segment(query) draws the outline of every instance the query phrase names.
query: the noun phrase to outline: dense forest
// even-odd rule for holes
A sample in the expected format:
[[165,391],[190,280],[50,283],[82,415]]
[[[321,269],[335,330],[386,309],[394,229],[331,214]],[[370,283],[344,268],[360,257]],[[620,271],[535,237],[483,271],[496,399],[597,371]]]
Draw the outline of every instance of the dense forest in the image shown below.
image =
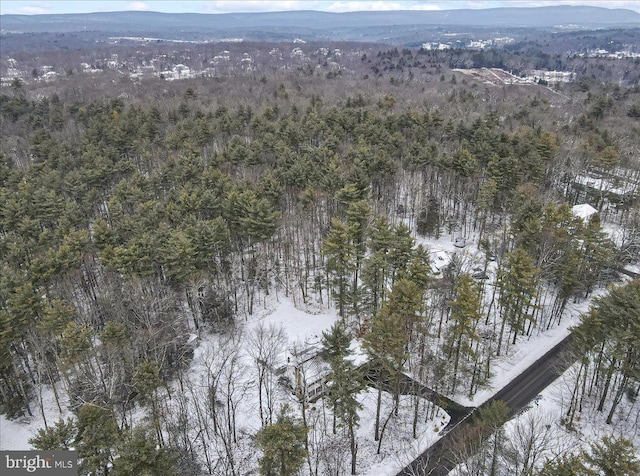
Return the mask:
[[[356,58],[365,74],[307,68],[168,82],[156,78],[137,83],[124,78],[105,86],[76,74],[60,84],[28,85],[17,79],[0,90],[1,127],[0,182],[0,411],[10,418],[41,413],[46,426],[30,441],[36,449],[76,448],[81,459],[81,474],[298,474],[357,474],[360,393],[368,384],[349,344],[355,338],[388,386],[376,387],[375,439],[378,453],[391,443],[385,432],[402,411],[411,415],[414,433],[437,413],[435,407],[416,397],[402,407],[400,377],[403,372],[443,395],[473,397],[495,374],[495,362],[522,342],[561,323],[572,305],[598,296],[575,330],[575,385],[564,423],[568,429],[581,414],[604,413],[608,424],[621,419],[638,431],[640,285],[621,273],[640,258],[640,88],[590,78],[553,87],[482,84],[450,69],[467,60],[486,61],[481,53],[428,53],[416,50],[381,50]],[[284,364],[280,351],[287,346],[286,329],[246,324],[279,298],[337,316],[333,327],[321,336],[321,354],[331,373],[331,391],[312,406],[323,409],[324,420],[311,410],[305,387],[291,383],[295,396],[283,391],[275,370]],[[527,459],[495,456],[495,435],[463,473],[490,474],[596,474],[611,457],[632,474],[639,464],[629,439],[607,438],[582,453],[565,453],[562,460]],[[426,242],[445,238],[460,245],[461,249],[440,269]],[[43,392],[53,392],[58,409],[71,409],[69,420],[51,419],[41,406]],[[572,205],[589,203],[597,212],[586,220],[572,213]],[[258,403],[247,416],[243,406],[253,391]],[[409,73],[409,67],[429,72],[429,81]],[[245,419],[256,421],[258,430],[249,435]]]

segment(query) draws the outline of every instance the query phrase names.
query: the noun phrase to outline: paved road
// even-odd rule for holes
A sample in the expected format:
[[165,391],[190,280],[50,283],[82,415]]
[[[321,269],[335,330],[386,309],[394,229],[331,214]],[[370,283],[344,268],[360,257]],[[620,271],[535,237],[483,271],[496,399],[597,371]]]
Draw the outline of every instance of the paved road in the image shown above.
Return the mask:
[[[563,352],[568,346],[571,341],[571,334],[562,341],[501,390],[492,398],[483,404],[480,408],[490,405],[493,401],[500,400],[507,404],[510,410],[509,418],[515,416],[527,406],[535,397],[573,364],[572,360]],[[459,462],[455,453],[452,449],[454,441],[463,434],[473,434],[473,408],[466,416],[462,417],[460,421],[446,428],[444,436],[400,472],[397,476],[446,476]]]
[[372,361],[368,361],[360,367],[370,385],[376,388],[381,387],[383,391],[391,393],[397,390],[400,395],[417,395],[434,403],[450,415],[450,421],[448,426],[452,426],[456,424],[473,411],[476,407],[465,407],[433,390],[423,385],[406,375],[402,374],[398,383],[398,387],[393,386],[388,374],[383,372],[380,366],[376,366]]

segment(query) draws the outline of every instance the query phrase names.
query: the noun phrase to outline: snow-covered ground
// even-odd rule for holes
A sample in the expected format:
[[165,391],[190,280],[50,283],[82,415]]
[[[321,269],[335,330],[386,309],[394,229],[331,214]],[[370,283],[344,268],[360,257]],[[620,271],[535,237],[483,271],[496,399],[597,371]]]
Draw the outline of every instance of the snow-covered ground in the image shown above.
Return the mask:
[[334,312],[319,308],[318,306],[309,306],[306,311],[298,309],[294,306],[293,302],[285,298],[280,298],[278,302],[271,303],[271,307],[261,311],[247,322],[247,326],[249,330],[253,328],[259,323],[266,325],[282,326],[286,333],[290,343],[309,341],[319,341],[322,336],[322,332],[328,330],[336,322],[337,317]]
[[[36,402],[32,402],[32,407],[33,417],[26,416],[13,420],[8,420],[5,415],[0,415],[0,450],[22,450],[31,449],[28,440],[36,434],[37,430],[44,427],[44,419],[40,410]],[[65,419],[74,415],[66,409],[63,402],[61,401],[62,413],[58,408],[55,401],[54,394],[50,386],[44,386],[42,394],[42,403],[48,425],[62,418]]]
[[[390,423],[386,431],[380,453],[377,455],[377,442],[373,440],[377,391],[373,389],[368,389],[360,393],[358,398],[362,406],[360,413],[360,425],[357,432],[358,454],[358,474],[370,476],[392,475],[407,464],[438,438],[438,434],[449,421],[449,416],[439,408],[433,409],[435,417],[425,422],[425,412],[432,412],[432,407],[425,402],[421,405],[417,439],[412,439],[412,426],[413,404],[410,396],[402,396],[400,400],[400,416]],[[267,301],[266,309],[262,309],[244,323],[244,336],[248,334],[259,325],[281,327],[285,330],[288,343],[282,350],[283,359],[294,345],[319,342],[323,332],[329,329],[337,319],[335,312],[312,306],[305,311],[296,308],[290,300],[281,298],[277,302],[275,298]],[[36,401],[32,406],[34,416],[21,418],[12,421],[0,414],[0,450],[22,450],[30,448],[28,440],[34,436],[39,428],[44,428],[44,420]],[[247,355],[241,354],[245,368],[239,379],[249,380],[245,398],[241,402],[237,423],[241,433],[254,434],[259,428],[258,405],[252,365]],[[214,362],[216,350],[220,347],[219,336],[211,335],[202,339],[194,354],[194,358],[187,374],[195,389],[205,390],[207,378],[207,364]],[[44,412],[50,425],[59,419],[73,416],[62,401],[63,412],[58,411],[51,388],[45,386],[42,391]],[[318,402],[309,408],[309,420],[318,423],[331,421],[330,410]],[[383,392],[382,417],[386,417],[391,410],[391,396]],[[295,397],[282,391],[278,397],[296,409]],[[363,357],[359,344],[355,343],[353,347],[356,353],[355,361],[362,361]],[[348,445],[341,448],[345,453],[344,460],[348,461]]]
[[[460,395],[453,397],[455,401],[466,406],[479,406],[490,398],[565,338],[570,332],[570,328],[578,324],[580,315],[588,310],[589,301],[583,301],[579,303],[568,304],[560,325],[552,326],[549,330],[539,329],[529,337],[521,338],[515,346],[511,346],[506,355],[494,358],[492,370],[493,374],[489,387],[479,390],[472,399],[465,395]],[[604,290],[599,290],[594,293],[595,296],[602,294]]]
[[[434,419],[420,418],[418,439],[412,439],[412,408],[411,397],[403,397],[400,405],[406,408],[388,429],[379,455],[373,436],[377,392],[370,388],[359,395],[362,407],[358,432],[358,474],[369,476],[393,475],[434,442],[448,422],[448,415],[437,408]],[[282,359],[295,346],[318,344],[323,331],[328,330],[337,319],[335,310],[319,303],[310,304],[303,309],[296,308],[291,300],[271,295],[265,300],[262,308],[242,322],[243,336],[248,335],[260,325],[280,327],[286,332],[287,343],[282,350]],[[477,406],[488,399],[565,337],[571,326],[577,324],[580,314],[588,309],[589,302],[569,303],[561,324],[547,331],[537,330],[529,337],[522,337],[505,355],[494,359],[493,377],[487,388],[481,390],[471,399],[465,396],[453,396],[454,400],[465,406]],[[246,338],[237,341],[242,350],[239,355],[241,362],[240,381],[244,382],[243,397],[238,408],[237,424],[242,434],[252,434],[259,429],[258,405],[253,364],[246,353]],[[0,450],[20,450],[29,448],[28,440],[45,424],[37,401],[32,404],[33,416],[10,421],[0,414]],[[471,236],[466,247],[460,249],[454,245],[457,235],[445,234],[438,240],[416,240],[432,250],[432,257],[441,268],[446,265],[454,253],[458,253],[469,273],[485,260],[484,253],[476,249]],[[220,335],[202,336],[187,374],[196,389],[205,390],[207,377],[207,360],[213,359],[219,345]],[[566,399],[566,385],[562,378],[541,394],[540,402],[529,412],[544,411],[551,415],[554,422],[559,422],[561,413],[561,402]],[[42,393],[42,404],[48,423],[71,416],[62,403],[63,411],[58,410],[50,388],[44,387]],[[579,440],[582,434],[591,436],[611,428],[598,421],[592,424],[583,421],[578,423],[579,432],[572,435]],[[309,407],[309,421],[326,422],[328,409],[320,401]],[[296,407],[296,398],[281,389],[278,398]],[[383,401],[383,418],[388,412],[391,404],[389,395],[385,394]],[[487,273],[494,276],[496,262],[488,262]],[[361,361],[363,357],[356,342],[353,347],[358,353],[357,360]],[[257,462],[257,452],[254,447],[251,459]],[[425,403],[421,412],[431,411]],[[348,455],[349,450],[347,445],[342,450]],[[517,419],[508,425],[518,424]]]
[[[363,408],[360,414],[361,421],[358,436],[360,442],[358,452],[359,462],[359,474],[367,476],[391,476],[396,474],[438,439],[440,431],[446,426],[450,419],[449,414],[438,408],[434,419],[424,424],[424,417],[422,417],[419,425],[420,433],[417,439],[412,439],[412,398],[402,395],[400,405],[401,409],[398,418],[385,436],[380,455],[376,454],[377,443],[373,441],[373,430],[374,426],[377,392],[373,388],[361,393],[361,401]],[[383,416],[387,415],[390,410],[390,398],[388,398],[382,412]]]
[[[400,411],[400,417],[388,431],[380,455],[376,454],[377,443],[373,441],[373,431],[377,392],[372,388],[361,393],[359,400],[363,407],[360,413],[360,427],[357,433],[358,443],[358,474],[369,476],[391,476],[437,440],[440,432],[447,424],[449,416],[439,409],[436,418],[421,426],[419,438],[415,441],[411,436],[411,410]],[[589,303],[583,302],[576,305],[571,305],[561,325],[537,334],[513,347],[510,353],[496,361],[495,376],[491,383],[491,387],[478,392],[472,400],[458,395],[455,400],[464,405],[477,406],[489,398],[568,334],[570,326],[575,324],[580,313],[587,309]],[[290,344],[308,341],[318,342],[323,331],[328,330],[336,320],[335,313],[311,309],[307,311],[296,309],[291,301],[280,298],[279,302],[268,302],[268,307],[246,322],[246,327],[249,331],[259,324],[281,326],[285,329]],[[35,401],[33,407],[34,416],[11,421],[0,415],[0,450],[20,450],[29,448],[28,439],[34,436],[38,429],[44,427],[44,420]],[[508,432],[530,413],[543,413],[557,425],[562,416],[562,402],[568,399],[570,371],[540,394],[540,399],[528,411],[510,422],[506,428]],[[593,435],[601,436],[612,429],[601,421],[583,418],[577,421],[577,433],[562,432],[563,440],[570,447],[592,440]],[[72,416],[68,410],[58,411],[51,388],[45,387],[43,391],[43,405],[48,423]],[[240,415],[238,424],[253,432],[259,428],[255,401],[249,400],[243,404],[243,408],[251,412]],[[215,337],[202,340],[195,354],[191,372],[202,372],[198,362],[215,343]],[[389,411],[390,397],[385,395],[382,415]],[[401,407],[411,407],[410,397],[401,397]],[[313,411],[320,412],[320,405],[316,405]]]
[[[374,440],[374,430],[377,393],[376,389],[366,389],[359,394],[358,399],[361,404],[359,427],[356,434],[358,447],[358,474],[366,476],[394,475],[434,442],[438,439],[439,432],[445,427],[449,420],[449,414],[438,408],[433,409],[427,401],[421,403],[417,439],[412,439],[413,401],[409,396],[401,396],[399,417],[392,420],[386,431],[380,453],[377,454],[377,444]],[[260,325],[280,327],[287,333],[288,349],[283,349],[281,357],[284,361],[294,346],[305,346],[319,343],[323,331],[327,331],[338,319],[335,312],[320,308],[316,305],[312,305],[305,311],[296,308],[290,300],[280,298],[279,302],[268,302],[267,307],[248,320],[245,326],[245,334],[250,333]],[[252,394],[242,406],[248,413],[239,418],[238,423],[252,434],[259,429],[259,420],[257,416],[257,396]],[[330,410],[319,400],[308,408],[308,421],[317,423],[316,433],[330,425],[331,417]],[[383,392],[382,411],[382,418],[386,417],[391,410],[391,396]],[[354,363],[362,362],[364,358],[359,342],[353,342]],[[346,461],[350,461],[348,444],[344,440],[339,451],[343,452],[342,458]],[[204,347],[210,345],[211,341],[204,341],[196,353],[195,362]],[[283,399],[288,399],[293,409],[296,403],[290,394]],[[425,413],[434,411],[433,419],[426,420]],[[310,441],[316,439],[317,435],[310,435]],[[247,361],[247,366],[253,365]]]
[[[640,413],[635,403],[626,399],[622,400],[617,411],[617,416],[610,425],[606,424],[607,411],[599,412],[585,408],[583,413],[577,413],[571,428],[565,424],[567,407],[573,391],[578,364],[570,368],[560,377],[538,395],[536,399],[522,412],[504,425],[505,437],[504,439],[508,454],[512,444],[515,451],[523,451],[527,444],[531,444],[532,456],[536,461],[532,461],[538,468],[548,459],[554,459],[561,455],[575,454],[588,449],[590,444],[599,441],[606,436],[624,437],[630,440],[636,448],[640,447],[640,434],[637,423]],[[465,465],[461,464],[450,473],[451,476],[459,476],[465,474]],[[499,476],[508,473],[498,471]],[[513,459],[506,464],[514,464]],[[634,419],[637,424],[631,426]],[[535,431],[535,437],[529,436]]]

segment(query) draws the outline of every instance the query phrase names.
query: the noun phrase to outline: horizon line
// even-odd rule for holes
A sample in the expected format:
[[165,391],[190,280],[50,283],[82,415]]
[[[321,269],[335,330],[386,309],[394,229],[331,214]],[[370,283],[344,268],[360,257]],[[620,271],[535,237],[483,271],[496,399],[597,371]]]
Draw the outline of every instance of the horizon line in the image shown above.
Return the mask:
[[420,9],[369,10],[357,10],[338,12],[314,9],[281,10],[253,11],[221,12],[217,13],[207,12],[186,11],[182,12],[166,12],[155,10],[137,10],[133,9],[125,10],[110,10],[74,13],[4,13],[0,12],[0,17],[5,16],[26,16],[30,17],[45,16],[76,15],[85,15],[111,13],[150,13],[168,15],[181,15],[186,14],[209,15],[227,15],[250,14],[272,14],[306,12],[324,13],[334,15],[356,13],[372,13],[381,14],[395,12],[429,13],[472,10],[476,11],[487,10],[530,9],[580,8],[593,8],[609,10],[619,10],[640,13],[630,8],[615,7],[611,7],[589,4],[572,4],[525,6],[519,6],[515,4],[512,6],[505,6],[483,7],[473,8],[468,6],[464,8]]

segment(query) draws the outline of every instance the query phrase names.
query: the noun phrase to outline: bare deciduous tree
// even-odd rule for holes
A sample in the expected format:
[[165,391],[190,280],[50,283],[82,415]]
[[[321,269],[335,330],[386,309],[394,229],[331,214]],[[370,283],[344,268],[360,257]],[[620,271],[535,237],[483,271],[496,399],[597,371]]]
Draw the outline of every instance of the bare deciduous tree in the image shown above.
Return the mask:
[[282,354],[286,347],[287,340],[285,331],[282,326],[278,327],[274,325],[265,326],[260,322],[249,334],[247,340],[247,351],[254,363],[257,372],[260,420],[263,426],[273,423],[273,413],[275,409],[275,400],[277,384],[276,371],[284,364]]

